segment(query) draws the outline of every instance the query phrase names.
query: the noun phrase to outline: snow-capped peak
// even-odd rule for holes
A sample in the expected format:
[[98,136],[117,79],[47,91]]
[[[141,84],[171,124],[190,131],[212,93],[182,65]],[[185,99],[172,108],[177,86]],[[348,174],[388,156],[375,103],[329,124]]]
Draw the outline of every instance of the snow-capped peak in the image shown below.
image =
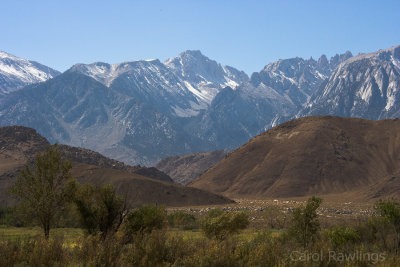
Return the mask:
[[14,60],[18,60],[27,61],[27,60],[20,58],[19,58],[8,53],[3,51],[0,51],[0,59],[3,59],[8,58]]
[[109,87],[113,81],[122,74],[132,71],[134,72],[143,69],[150,68],[155,69],[157,65],[161,64],[158,59],[146,59],[144,60],[130,61],[114,64],[110,64],[102,62],[97,62],[90,64],[76,64],[71,67],[69,71],[78,72],[91,77]]
[[52,69],[36,62],[17,57],[6,52],[0,51],[0,77],[4,82],[0,86],[0,94],[6,94],[19,89],[27,85],[40,82],[43,82],[54,77],[60,73]]
[[241,83],[248,81],[248,77],[244,72],[228,66],[223,66],[215,61],[210,59],[202,54],[200,50],[188,50],[181,53],[176,57],[168,59],[164,63],[175,75],[185,81],[189,88],[196,96],[199,101],[207,105],[209,105],[214,98],[224,87],[229,86],[234,89]]

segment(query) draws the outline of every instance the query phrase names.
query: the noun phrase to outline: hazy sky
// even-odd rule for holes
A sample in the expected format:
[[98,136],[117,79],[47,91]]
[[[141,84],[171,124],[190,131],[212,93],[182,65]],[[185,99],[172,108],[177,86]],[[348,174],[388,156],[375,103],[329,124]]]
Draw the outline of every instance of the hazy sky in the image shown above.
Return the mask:
[[63,72],[75,63],[89,63],[100,61],[111,63],[141,59],[158,58],[162,61],[175,56],[185,50],[201,50],[203,54],[225,65],[231,65],[250,74],[261,69],[268,63],[277,59],[299,56],[305,58],[313,57],[317,58],[322,54],[329,56],[349,50],[354,54],[387,48],[400,43],[400,0],[361,1],[343,0],[328,1],[324,0],[306,1],[301,0],[285,1],[242,1],[204,0],[192,1],[188,0],[142,1],[84,1],[0,0],[0,49],[20,57],[35,60]]

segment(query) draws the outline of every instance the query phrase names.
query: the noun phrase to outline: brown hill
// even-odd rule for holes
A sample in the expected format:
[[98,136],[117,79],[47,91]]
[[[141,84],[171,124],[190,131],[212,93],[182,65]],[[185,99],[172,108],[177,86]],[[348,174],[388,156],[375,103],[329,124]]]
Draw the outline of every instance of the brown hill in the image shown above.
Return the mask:
[[[400,119],[373,121],[361,119],[321,116],[296,119],[280,125],[254,138],[211,168],[189,185],[198,188],[207,189],[231,197],[249,197],[254,198],[277,197],[290,197],[331,194],[341,194],[345,192],[355,192],[363,194],[364,198],[372,198],[377,195],[385,196],[388,189],[386,180],[390,181],[391,175],[400,171]],[[391,195],[400,193],[392,190]]]
[[[199,189],[185,187],[170,182],[170,177],[155,168],[149,168],[137,166],[129,166],[115,160],[107,158],[100,154],[90,150],[62,145],[58,146],[64,158],[71,160],[73,167],[72,171],[74,176],[80,181],[99,185],[109,183],[115,185],[119,193],[126,195],[131,205],[146,204],[161,204],[169,206],[196,205],[206,205],[228,203],[232,202],[231,200]],[[13,202],[5,192],[7,188],[12,184],[20,169],[28,162],[33,162],[35,155],[39,152],[43,152],[49,144],[47,140],[36,133],[35,129],[17,126],[12,126],[8,127],[0,127],[0,205],[6,205]],[[144,177],[148,174],[157,178]],[[161,182],[160,177],[166,180]]]
[[170,206],[183,206],[224,204],[233,202],[225,197],[199,189],[153,179],[136,174],[129,173],[125,171],[110,169],[105,169],[98,166],[83,164],[75,164],[73,167],[73,174],[81,183],[89,183],[98,185],[112,183],[120,194],[126,196],[130,205],[135,206],[143,204],[154,204]]
[[190,154],[179,156],[174,156],[168,157],[163,159],[155,165],[156,168],[162,171],[167,174],[176,182],[184,185],[190,182],[198,177],[205,171],[227,156],[229,152],[225,151],[212,151],[210,152],[203,152]]
[[[7,168],[14,168],[15,166],[24,165],[27,160],[32,161],[36,153],[44,151],[50,143],[44,138],[37,133],[34,129],[20,126],[9,126],[5,127],[0,127],[0,175],[2,171],[7,171]],[[104,168],[109,168],[127,171],[132,173],[136,173],[148,177],[169,182],[173,182],[173,180],[166,174],[153,167],[149,168],[138,165],[134,166],[127,165],[122,162],[108,158],[97,152],[87,149],[65,145],[59,145],[58,148],[64,158],[68,159],[75,162],[85,163],[91,165],[100,166]]]
[[127,171],[132,173],[136,173],[144,176],[168,182],[175,182],[168,175],[161,171],[153,167],[148,168],[139,165],[133,166],[127,165],[122,162],[112,159],[108,158],[97,152],[87,149],[79,147],[74,147],[66,145],[59,145],[59,149],[64,157],[72,161],[89,164],[90,165],[100,166],[104,168],[108,168]]
[[8,127],[0,127],[0,175],[14,170],[16,168],[23,166],[27,162],[32,160],[37,152],[45,150],[49,143],[46,139],[36,133],[34,129],[24,127],[16,126],[12,126]]

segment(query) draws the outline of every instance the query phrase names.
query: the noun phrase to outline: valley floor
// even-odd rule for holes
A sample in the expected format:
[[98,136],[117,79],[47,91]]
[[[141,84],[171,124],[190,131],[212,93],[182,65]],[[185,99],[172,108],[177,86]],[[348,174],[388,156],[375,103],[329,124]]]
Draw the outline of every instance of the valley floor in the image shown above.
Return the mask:
[[[218,208],[228,211],[245,211],[249,212],[250,216],[251,225],[257,228],[263,227],[265,223],[265,211],[272,207],[276,207],[283,213],[288,215],[292,212],[294,208],[305,205],[307,201],[306,196],[301,198],[275,199],[266,199],[262,200],[252,199],[234,199],[236,203],[226,205],[204,206],[183,207],[169,208],[169,212],[178,211],[178,210],[194,214],[195,216],[202,217],[211,209]],[[346,201],[338,201],[335,196],[328,196],[327,198],[323,197],[323,201],[317,212],[322,222],[331,225],[339,221],[355,221],[368,218],[374,213],[374,202]]]

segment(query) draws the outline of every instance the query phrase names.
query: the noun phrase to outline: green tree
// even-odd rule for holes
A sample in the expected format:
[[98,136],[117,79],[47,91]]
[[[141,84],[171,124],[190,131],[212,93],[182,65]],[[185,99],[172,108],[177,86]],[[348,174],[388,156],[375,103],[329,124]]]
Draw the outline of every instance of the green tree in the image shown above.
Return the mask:
[[323,200],[314,196],[309,198],[305,207],[299,207],[293,210],[291,225],[289,232],[294,238],[296,238],[298,242],[302,244],[304,248],[308,246],[310,242],[314,241],[320,229],[320,224],[318,219],[318,215],[316,211],[319,207]]
[[43,229],[45,238],[48,239],[50,232],[50,228],[54,225],[55,221],[63,210],[65,206],[71,199],[71,193],[74,181],[71,175],[71,163],[62,159],[60,153],[57,149],[57,145],[53,145],[48,147],[46,151],[43,155],[39,154],[36,157],[35,163],[33,167],[26,165],[20,172],[14,184],[10,189],[11,194],[18,200],[19,209],[27,216],[38,221]]
[[125,225],[125,232],[128,237],[131,237],[135,234],[139,232],[147,233],[151,233],[153,229],[162,229],[164,225],[166,218],[166,211],[165,207],[161,206],[156,206],[148,205],[150,206],[145,206],[132,211],[127,215]]
[[124,198],[117,194],[113,186],[111,185],[104,185],[100,187],[95,187],[86,183],[85,185],[80,186],[75,195],[74,199],[80,218],[82,224],[89,234],[95,234],[100,231],[102,239],[105,239],[108,235],[117,232],[126,214],[126,202]]
[[249,215],[245,212],[236,212],[238,213],[230,212],[225,212],[219,209],[214,209],[209,211],[201,223],[201,227],[205,234],[209,238],[215,238],[218,240],[223,240],[230,235],[238,232],[239,230],[244,229],[248,226],[249,222]]

